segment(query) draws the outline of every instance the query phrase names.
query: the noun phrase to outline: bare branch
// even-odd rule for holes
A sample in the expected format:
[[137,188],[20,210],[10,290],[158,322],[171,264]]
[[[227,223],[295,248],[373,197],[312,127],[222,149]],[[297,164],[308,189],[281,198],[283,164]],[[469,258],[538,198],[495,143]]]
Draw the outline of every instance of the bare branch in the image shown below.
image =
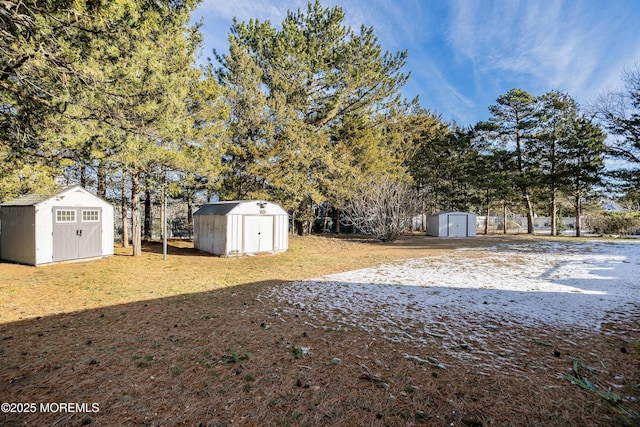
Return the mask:
[[379,182],[375,182],[356,190],[347,204],[345,211],[345,225],[352,225],[366,233],[371,235],[382,241],[394,241],[408,228],[414,215],[418,210],[419,205],[416,193],[408,183],[388,180],[384,180]]

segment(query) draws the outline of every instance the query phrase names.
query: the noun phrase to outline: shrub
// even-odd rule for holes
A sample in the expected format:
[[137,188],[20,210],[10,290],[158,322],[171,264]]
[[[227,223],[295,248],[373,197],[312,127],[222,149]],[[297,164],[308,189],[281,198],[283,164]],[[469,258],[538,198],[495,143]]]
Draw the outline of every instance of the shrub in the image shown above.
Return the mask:
[[411,220],[416,213],[418,204],[416,194],[409,183],[386,180],[379,182],[373,182],[354,191],[345,209],[345,225],[352,225],[366,233],[382,241],[395,241],[411,224]]
[[589,227],[597,234],[610,234],[627,235],[640,234],[640,213],[634,212],[604,212],[604,213],[589,220]]

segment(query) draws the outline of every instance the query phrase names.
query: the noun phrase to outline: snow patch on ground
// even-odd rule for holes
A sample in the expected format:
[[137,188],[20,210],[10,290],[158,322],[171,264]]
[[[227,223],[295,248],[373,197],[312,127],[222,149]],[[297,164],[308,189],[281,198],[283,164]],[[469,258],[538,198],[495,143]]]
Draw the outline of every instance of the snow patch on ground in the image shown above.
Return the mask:
[[527,244],[507,244],[486,248],[464,248],[445,252],[442,256],[414,259],[331,275],[311,280],[292,283],[275,289],[273,296],[297,308],[303,308],[318,319],[324,318],[349,326],[357,326],[384,335],[387,339],[429,344],[435,340],[452,349],[470,350],[469,357],[483,353],[483,348],[508,360],[515,350],[508,344],[502,347],[494,340],[496,332],[510,328],[557,328],[577,333],[597,330],[603,322],[623,318],[640,318],[640,244],[634,242],[568,241],[540,241]]

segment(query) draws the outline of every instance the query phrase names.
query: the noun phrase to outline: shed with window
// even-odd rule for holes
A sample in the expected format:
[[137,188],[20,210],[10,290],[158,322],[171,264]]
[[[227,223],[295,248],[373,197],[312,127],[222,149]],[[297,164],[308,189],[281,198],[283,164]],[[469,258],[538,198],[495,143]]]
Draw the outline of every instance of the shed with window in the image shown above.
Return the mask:
[[60,189],[54,194],[41,195],[37,194],[24,195],[13,200],[0,204],[0,259],[30,265],[40,265],[58,262],[95,258],[113,255],[113,242],[114,232],[113,207],[106,201],[92,194],[78,185]]
[[288,214],[279,204],[256,200],[248,201],[232,201],[213,203],[204,205],[194,213],[194,247],[199,250],[221,256],[227,256],[258,253],[263,252],[279,252],[288,250]]

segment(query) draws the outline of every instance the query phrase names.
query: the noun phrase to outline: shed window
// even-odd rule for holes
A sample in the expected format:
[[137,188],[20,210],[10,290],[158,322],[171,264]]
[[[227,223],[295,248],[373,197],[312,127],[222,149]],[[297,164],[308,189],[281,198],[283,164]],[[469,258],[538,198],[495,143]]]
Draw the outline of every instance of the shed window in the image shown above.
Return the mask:
[[98,222],[100,221],[100,217],[99,212],[98,210],[83,210],[82,213],[82,221],[85,222]]
[[59,223],[63,223],[76,222],[76,211],[74,210],[57,210],[56,213],[56,222]]

